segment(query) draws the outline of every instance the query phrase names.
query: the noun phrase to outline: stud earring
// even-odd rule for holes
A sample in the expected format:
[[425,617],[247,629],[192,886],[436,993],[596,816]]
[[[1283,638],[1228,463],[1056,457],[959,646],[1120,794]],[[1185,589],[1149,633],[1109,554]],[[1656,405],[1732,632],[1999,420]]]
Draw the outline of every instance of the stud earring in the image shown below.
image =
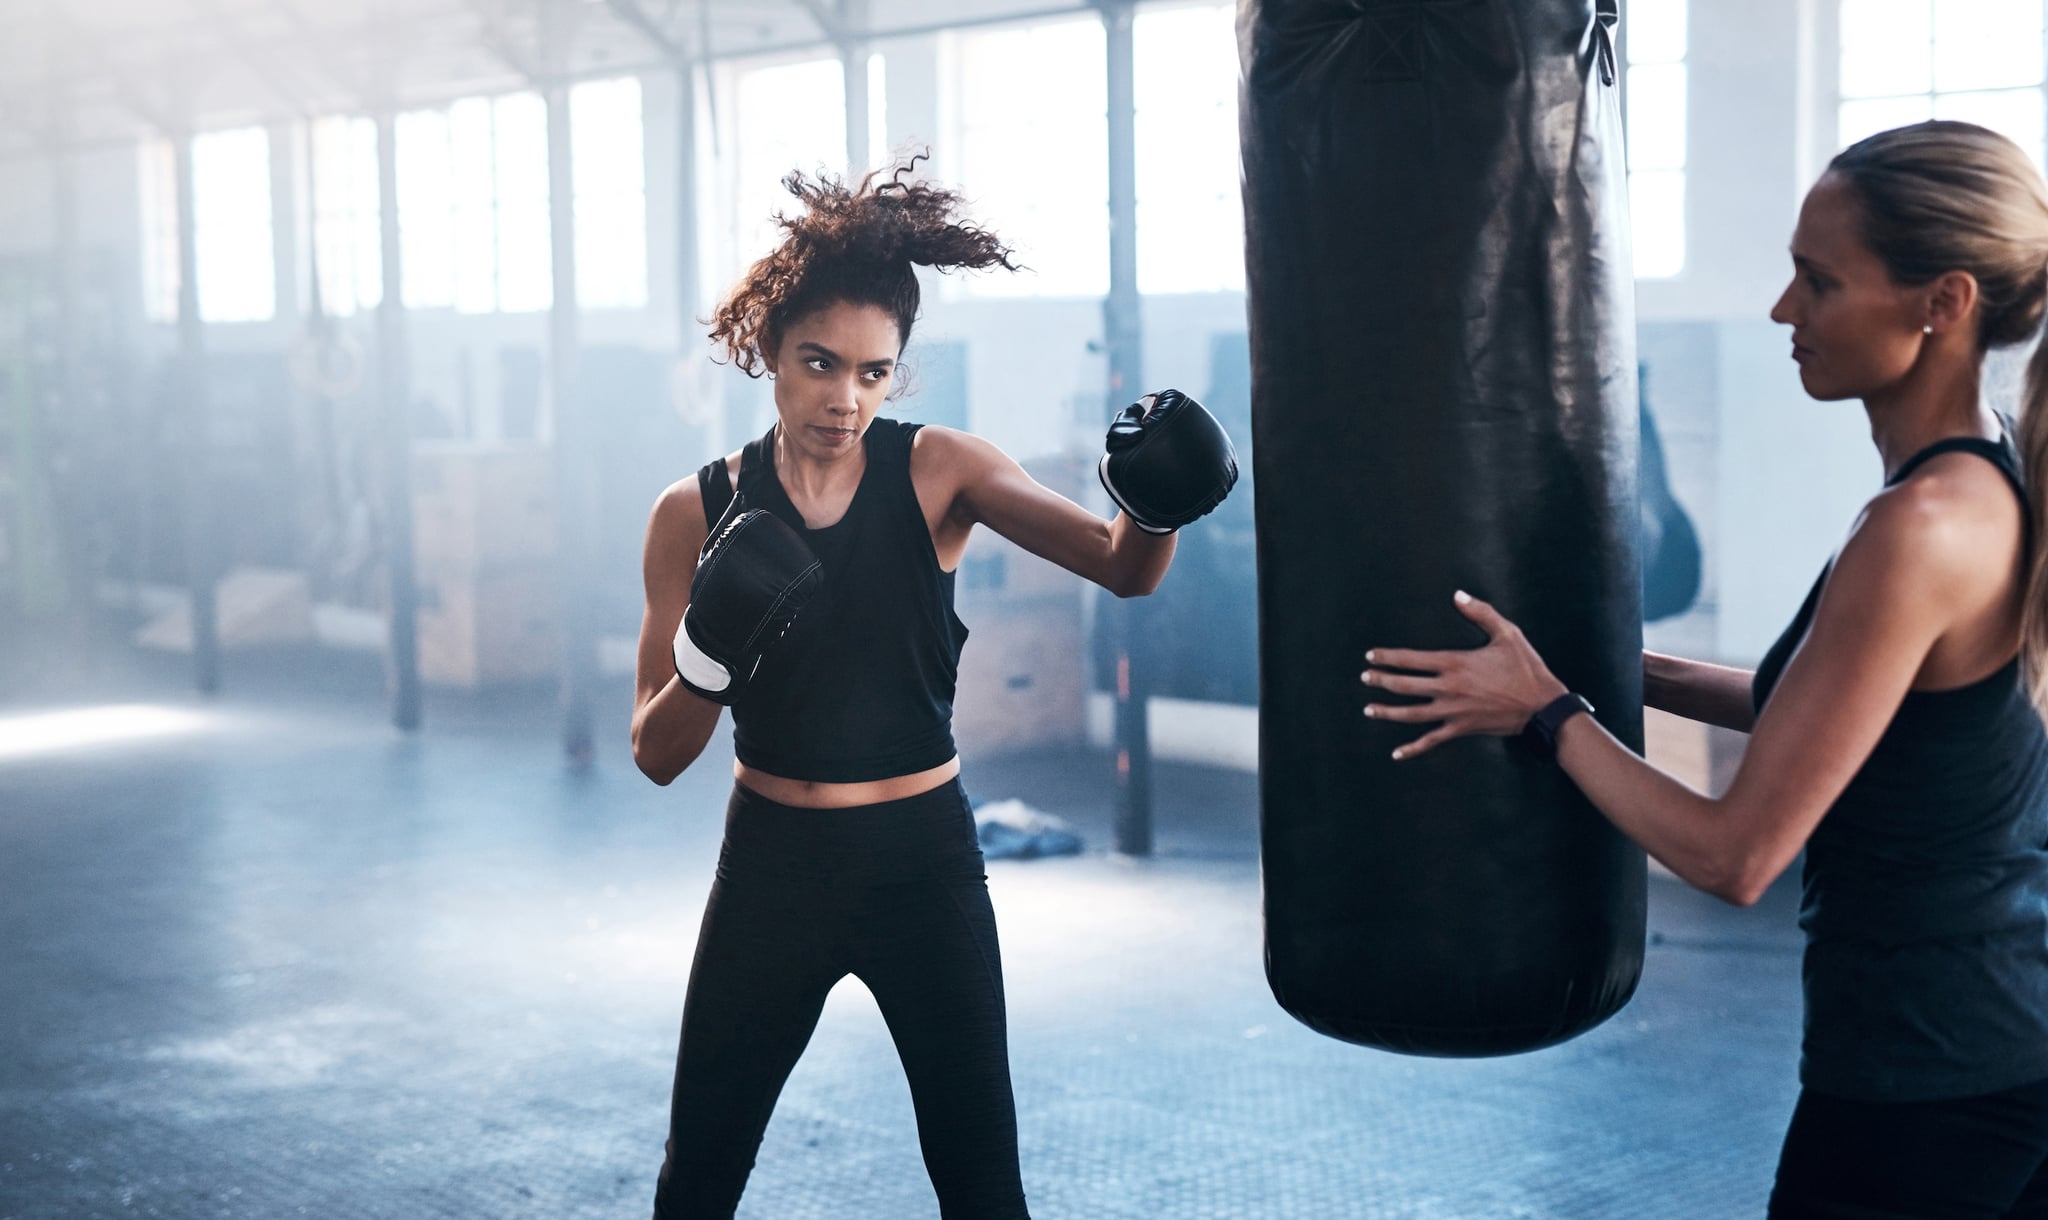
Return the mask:
[[1934,329],[1931,324],[1923,326],[1923,333],[1930,335],[1933,333]]

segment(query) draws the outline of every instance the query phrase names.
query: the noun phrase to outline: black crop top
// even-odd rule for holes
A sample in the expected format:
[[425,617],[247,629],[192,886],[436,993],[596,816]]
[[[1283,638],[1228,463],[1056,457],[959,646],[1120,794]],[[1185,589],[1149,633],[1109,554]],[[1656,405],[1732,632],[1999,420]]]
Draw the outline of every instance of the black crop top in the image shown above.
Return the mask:
[[819,590],[756,672],[743,699],[733,709],[738,761],[771,775],[811,782],[849,783],[887,779],[937,767],[955,756],[951,717],[959,657],[969,631],[953,611],[954,574],[942,569],[910,476],[911,443],[920,426],[877,417],[863,436],[867,469],[842,519],[822,529],[808,529],[773,470],[774,431],[744,447],[736,494],[723,459],[708,464],[697,473],[708,526],[713,526],[736,497],[742,508],[772,511],[800,534],[818,557],[825,577]]

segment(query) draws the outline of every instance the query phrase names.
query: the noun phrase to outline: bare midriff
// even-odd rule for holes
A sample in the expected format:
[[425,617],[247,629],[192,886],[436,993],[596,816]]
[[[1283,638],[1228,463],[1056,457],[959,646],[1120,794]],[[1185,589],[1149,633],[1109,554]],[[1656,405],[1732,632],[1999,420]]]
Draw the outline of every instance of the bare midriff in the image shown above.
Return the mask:
[[957,755],[942,764],[920,772],[878,780],[849,783],[829,783],[792,779],[770,774],[735,761],[735,780],[748,789],[776,803],[800,808],[841,809],[899,800],[925,793],[955,778],[961,771]]

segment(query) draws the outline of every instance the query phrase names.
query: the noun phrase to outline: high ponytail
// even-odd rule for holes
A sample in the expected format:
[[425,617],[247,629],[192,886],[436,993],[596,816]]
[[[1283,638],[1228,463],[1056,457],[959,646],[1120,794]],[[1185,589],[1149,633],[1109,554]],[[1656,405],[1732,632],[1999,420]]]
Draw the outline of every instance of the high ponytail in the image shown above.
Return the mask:
[[1861,236],[1897,283],[1916,287],[1952,270],[1968,271],[1979,283],[1978,352],[2035,341],[2018,407],[2017,442],[2029,495],[2027,552],[2024,561],[2021,655],[2031,702],[2048,717],[2048,345],[2040,340],[2044,313],[2048,313],[2048,184],[2026,154],[2009,139],[1974,124],[1937,120],[1881,132],[1842,150],[1828,168],[1847,182],[1858,199]]
[[1017,271],[1012,249],[990,232],[963,219],[960,193],[915,178],[921,154],[869,173],[852,185],[842,178],[791,171],[782,184],[803,206],[794,213],[778,213],[775,219],[785,235],[775,249],[755,263],[713,312],[711,338],[744,373],[758,377],[789,324],[835,302],[878,306],[897,320],[900,343],[907,343],[922,299],[914,268],[922,266],[942,271],[998,267]]

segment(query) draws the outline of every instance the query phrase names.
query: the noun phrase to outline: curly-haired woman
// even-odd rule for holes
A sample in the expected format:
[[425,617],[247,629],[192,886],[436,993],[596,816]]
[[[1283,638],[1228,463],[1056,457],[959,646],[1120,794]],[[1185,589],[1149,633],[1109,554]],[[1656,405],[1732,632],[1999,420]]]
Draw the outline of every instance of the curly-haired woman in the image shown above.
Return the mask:
[[1112,427],[1101,477],[1124,511],[1108,522],[1039,485],[993,444],[961,432],[880,418],[919,307],[917,267],[1016,270],[1005,244],[959,217],[958,194],[913,178],[915,161],[852,184],[791,174],[783,183],[801,203],[777,248],[753,266],[715,312],[711,337],[745,373],[772,378],[777,419],[768,434],[666,489],[653,509],[644,550],[646,605],[640,639],[632,749],[642,771],[665,785],[699,757],[724,705],[734,708],[735,785],[684,1006],[667,1153],[655,1199],[656,1218],[731,1216],[776,1100],[837,980],[856,974],[876,996],[909,1080],[924,1158],[945,1217],[1025,1217],[996,928],[950,726],[956,667],[968,631],[952,611],[953,575],[976,524],[1122,596],[1149,594],[1168,570],[1176,529],[1220,502],[1237,474],[1227,438],[1199,405],[1169,390],[1139,400]]

